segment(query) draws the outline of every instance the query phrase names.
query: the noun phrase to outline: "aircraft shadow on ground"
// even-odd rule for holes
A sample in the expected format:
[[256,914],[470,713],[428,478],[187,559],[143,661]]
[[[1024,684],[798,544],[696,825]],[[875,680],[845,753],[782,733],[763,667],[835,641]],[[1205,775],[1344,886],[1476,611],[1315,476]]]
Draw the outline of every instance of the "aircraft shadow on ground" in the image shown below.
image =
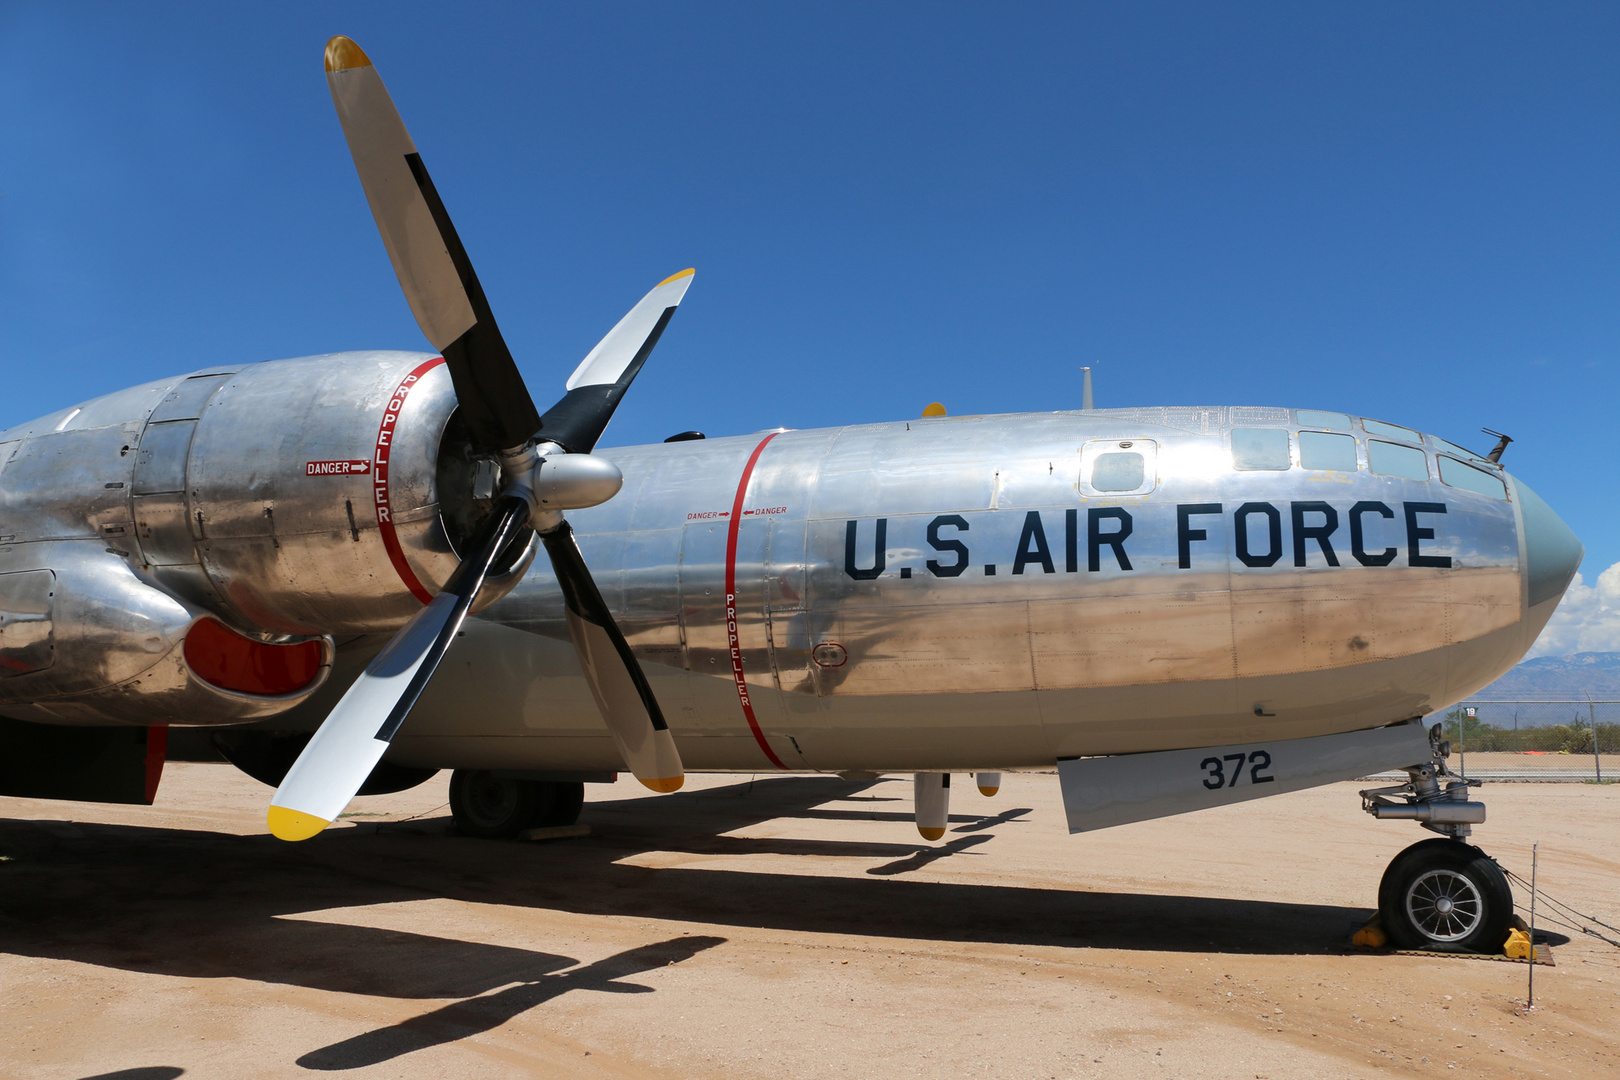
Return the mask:
[[[784,777],[660,797],[589,803],[592,836],[544,845],[483,841],[368,826],[339,830],[297,846],[269,838],[121,825],[0,821],[0,928],[8,951],[191,977],[235,976],[344,992],[419,998],[471,997],[515,982],[532,984],[576,964],[568,956],[322,921],[303,913],[441,897],[514,907],[689,922],[721,930],[730,925],[885,938],[1198,952],[1286,954],[1338,952],[1345,928],[1363,909],[1328,905],[912,880],[905,873],[943,858],[975,858],[975,849],[994,840],[995,829],[967,830],[985,821],[1018,828],[1021,808],[987,816],[952,815],[963,823],[943,846],[720,836],[771,818],[800,817],[860,787],[831,777]],[[711,866],[652,869],[628,861],[647,851],[722,855],[769,853],[890,859],[864,873],[778,873]]]
[[[406,999],[455,999],[421,1016],[305,1054],[298,1063],[315,1071],[356,1068],[488,1030],[567,991],[647,992],[625,977],[688,959],[727,940],[721,936],[685,936],[641,946],[589,964],[550,952],[321,920],[321,911],[442,898],[528,909],[685,922],[720,931],[735,926],[880,938],[1210,953],[1323,954],[1341,951],[1345,927],[1365,912],[1357,908],[1210,897],[1121,893],[907,879],[906,874],[943,859],[973,859],[1001,828],[1023,827],[1027,807],[984,816],[951,815],[957,826],[942,845],[722,836],[771,819],[830,816],[818,807],[861,788],[831,777],[781,777],[659,797],[589,803],[590,837],[542,845],[475,840],[386,825],[337,830],[297,846],[257,836],[108,824],[0,821],[0,946],[14,953],[187,978],[233,977],[321,990]],[[889,860],[860,872],[782,873],[711,866],[649,869],[631,861],[645,854],[838,856]]]
[[594,963],[503,989],[495,993],[456,1001],[428,1013],[315,1050],[298,1058],[296,1064],[307,1069],[333,1071],[371,1066],[436,1045],[452,1042],[499,1027],[522,1013],[570,991],[579,990],[614,993],[649,993],[653,987],[619,980],[689,959],[695,954],[726,942],[725,938],[688,936],[628,950]]

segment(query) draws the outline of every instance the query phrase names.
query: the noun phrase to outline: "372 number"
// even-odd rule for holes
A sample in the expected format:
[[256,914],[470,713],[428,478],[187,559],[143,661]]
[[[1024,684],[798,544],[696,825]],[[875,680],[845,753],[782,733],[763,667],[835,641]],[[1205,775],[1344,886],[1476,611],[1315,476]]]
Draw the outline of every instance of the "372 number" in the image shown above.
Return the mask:
[[1200,767],[1206,774],[1202,785],[1211,790],[1238,786],[1247,765],[1249,774],[1249,783],[1256,784],[1275,781],[1275,777],[1261,772],[1271,767],[1271,759],[1268,751],[1258,750],[1246,754],[1241,753],[1207,757],[1201,762]]

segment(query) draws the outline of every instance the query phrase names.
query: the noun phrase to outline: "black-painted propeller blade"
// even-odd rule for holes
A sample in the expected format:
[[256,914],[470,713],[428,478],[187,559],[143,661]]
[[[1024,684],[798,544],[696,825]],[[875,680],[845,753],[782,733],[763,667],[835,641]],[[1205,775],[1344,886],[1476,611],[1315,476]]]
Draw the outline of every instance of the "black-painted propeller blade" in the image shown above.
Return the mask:
[[672,737],[645,674],[608,609],[581,554],[570,526],[565,521],[560,528],[541,535],[564,595],[570,633],[600,711],[628,768],[647,788],[662,792],[676,791],[684,783],[684,770]]
[[[616,493],[620,479],[612,465],[588,456],[684,295],[694,272],[687,269],[660,282],[595,347],[569,378],[565,395],[542,420],[507,347],[454,226],[377,71],[358,45],[342,36],[329,40],[324,58],[329,87],[374,217],[409,305],[425,335],[446,359],[461,410],[478,451],[502,454],[508,487],[442,592],[396,635],[339,702],[284,779],[268,813],[272,833],[285,839],[303,839],[319,832],[342,811],[377,763],[454,641],[496,559],[539,508],[546,511],[536,522],[565,594],[570,632],[597,705],[628,767],[647,787],[664,792],[678,789],[685,778],[678,753],[644,673],[602,598],[560,510],[594,505]],[[566,450],[530,445],[536,437]]]
[[442,591],[393,637],[332,710],[279,786],[267,815],[271,832],[281,839],[300,840],[316,835],[343,811],[377,764],[454,641],[494,563],[530,519],[530,507],[524,499],[504,495],[479,528],[470,555],[460,563]]
[[587,355],[566,383],[566,395],[545,412],[540,433],[546,440],[558,443],[571,452],[589,453],[595,446],[631,383],[640,371],[691,284],[695,271],[689,268],[665,279],[646,294]]
[[459,236],[381,79],[365,53],[350,39],[340,36],[330,40],[324,57],[329,87],[366,196],[406,298],[426,337],[445,357],[465,422],[477,449],[488,453],[524,445],[540,427],[540,416],[500,332]]

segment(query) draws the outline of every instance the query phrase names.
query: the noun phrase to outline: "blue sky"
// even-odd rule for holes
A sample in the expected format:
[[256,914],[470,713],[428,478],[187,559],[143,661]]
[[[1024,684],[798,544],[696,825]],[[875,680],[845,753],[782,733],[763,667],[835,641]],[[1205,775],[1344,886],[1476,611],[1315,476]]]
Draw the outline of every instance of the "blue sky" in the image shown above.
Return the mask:
[[1337,409],[1416,426],[1483,451],[1482,425],[1515,435],[1505,463],[1558,509],[1587,544],[1586,582],[1620,559],[1616,503],[1620,466],[1612,431],[1620,338],[1620,6],[1590,4],[748,4],[123,6],[13,3],[0,7],[0,362],[7,378],[0,427],[133,383],[211,364],[369,347],[424,348],[372,225],[322,78],[321,48],[332,33],[354,36],[378,64],[456,221],[507,337],[542,408],[590,346],[652,283],[691,264],[699,271],[685,304],[607,435],[608,443],[651,441],[689,427],[720,434],[911,417],[936,398],[958,414],[1078,407],[1080,364],[1095,367],[1099,405],[1268,404]]

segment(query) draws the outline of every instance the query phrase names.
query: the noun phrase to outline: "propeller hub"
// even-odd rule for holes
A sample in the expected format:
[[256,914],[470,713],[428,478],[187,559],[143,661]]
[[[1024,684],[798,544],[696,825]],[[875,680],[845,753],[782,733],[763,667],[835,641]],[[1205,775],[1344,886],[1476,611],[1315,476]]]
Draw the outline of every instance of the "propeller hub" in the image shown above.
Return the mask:
[[530,483],[535,494],[537,511],[578,509],[598,505],[614,497],[623,487],[623,477],[619,468],[610,461],[587,454],[559,454],[541,458],[530,475]]
[[612,462],[587,454],[567,453],[552,442],[539,445],[530,445],[501,454],[502,468],[507,480],[503,493],[526,499],[534,515],[553,515],[560,511],[590,507],[603,503],[615,496],[623,486],[623,474]]

